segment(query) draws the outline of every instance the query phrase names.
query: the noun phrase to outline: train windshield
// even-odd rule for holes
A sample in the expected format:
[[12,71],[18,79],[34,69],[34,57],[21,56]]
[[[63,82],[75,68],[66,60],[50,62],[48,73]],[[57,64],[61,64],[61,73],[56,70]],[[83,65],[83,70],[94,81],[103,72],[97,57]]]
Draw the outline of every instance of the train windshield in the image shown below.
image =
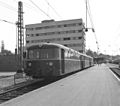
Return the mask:
[[31,59],[58,59],[59,57],[59,49],[55,48],[54,49],[52,48],[50,49],[33,49],[28,51],[28,58]]

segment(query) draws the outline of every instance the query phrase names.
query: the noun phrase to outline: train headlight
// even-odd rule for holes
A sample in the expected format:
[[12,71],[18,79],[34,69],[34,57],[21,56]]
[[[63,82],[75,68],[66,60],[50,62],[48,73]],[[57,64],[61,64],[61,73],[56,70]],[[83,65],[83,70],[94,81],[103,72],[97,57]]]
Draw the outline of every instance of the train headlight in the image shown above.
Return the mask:
[[32,63],[28,63],[28,66],[31,67]]
[[49,66],[53,66],[53,63],[51,62],[49,62]]

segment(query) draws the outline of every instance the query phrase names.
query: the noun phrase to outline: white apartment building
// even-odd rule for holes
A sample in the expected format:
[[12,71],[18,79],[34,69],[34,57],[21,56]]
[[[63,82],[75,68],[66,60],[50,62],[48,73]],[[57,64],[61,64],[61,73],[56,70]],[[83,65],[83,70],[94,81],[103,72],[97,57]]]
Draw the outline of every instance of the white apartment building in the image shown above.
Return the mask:
[[83,19],[74,19],[72,20],[65,20],[59,21],[49,20],[45,20],[40,23],[34,24],[30,24],[25,26],[26,28],[26,47],[28,47],[32,45],[41,43],[46,42],[58,43],[64,45],[73,49],[81,52],[85,52],[85,37],[84,28],[84,24],[82,20]]

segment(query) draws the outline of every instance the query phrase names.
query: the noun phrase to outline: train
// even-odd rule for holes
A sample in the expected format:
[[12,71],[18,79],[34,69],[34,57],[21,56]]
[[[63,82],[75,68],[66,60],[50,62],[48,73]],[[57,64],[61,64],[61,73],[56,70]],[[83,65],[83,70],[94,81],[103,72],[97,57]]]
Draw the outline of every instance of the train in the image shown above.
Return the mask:
[[80,70],[85,69],[85,68],[93,66],[93,59],[92,57],[67,47],[60,44],[52,43],[40,43],[42,44],[38,44],[28,47],[26,50],[26,55],[25,64],[26,62],[25,74],[34,78],[47,78],[58,77],[66,75],[74,72]]

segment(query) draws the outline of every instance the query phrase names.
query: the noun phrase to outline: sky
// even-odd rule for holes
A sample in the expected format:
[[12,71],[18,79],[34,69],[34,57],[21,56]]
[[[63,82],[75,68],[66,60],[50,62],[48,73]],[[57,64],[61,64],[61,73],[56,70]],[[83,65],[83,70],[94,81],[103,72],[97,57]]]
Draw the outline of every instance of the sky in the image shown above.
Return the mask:
[[[99,53],[102,53],[112,55],[120,55],[120,5],[120,0],[87,0],[89,4],[91,13],[91,18],[94,25],[95,33],[90,29],[86,33],[86,49],[90,49],[97,52],[96,37],[99,47]],[[56,21],[73,19],[77,19],[82,18],[84,23],[86,24],[86,7],[85,0],[21,0],[23,3],[23,7],[24,15],[23,13],[24,19],[24,25],[30,24],[39,23],[44,20],[53,19]],[[11,50],[13,53],[16,46],[16,25],[14,24],[18,19],[18,12],[17,14],[18,8],[18,0],[0,0],[0,14],[1,12],[0,19],[0,27],[1,31],[0,36],[0,48],[1,46],[1,41],[3,40],[5,45],[5,49],[10,50]],[[91,23],[90,18],[88,13],[87,16],[88,22],[87,26],[90,28],[93,28],[93,25]],[[2,21],[3,20],[5,20],[13,23],[13,24]],[[37,7],[30,1],[32,1],[39,7]],[[48,15],[50,16],[48,18],[47,14]],[[45,13],[41,12],[44,11]]]

